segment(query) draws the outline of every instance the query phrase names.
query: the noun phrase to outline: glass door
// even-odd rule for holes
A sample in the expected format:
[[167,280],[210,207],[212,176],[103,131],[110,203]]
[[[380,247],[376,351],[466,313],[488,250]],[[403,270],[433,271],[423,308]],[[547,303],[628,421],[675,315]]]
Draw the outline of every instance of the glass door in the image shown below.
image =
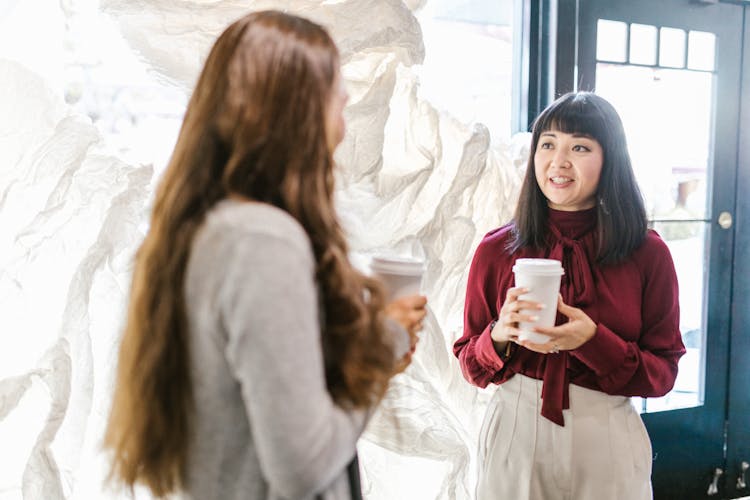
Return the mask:
[[750,496],[750,329],[750,254],[750,187],[750,102],[750,5],[744,8],[744,24],[741,99],[737,106],[740,114],[738,165],[735,236],[733,275],[732,323],[730,336],[729,387],[726,466],[725,485],[727,498],[746,497]]
[[593,90],[613,103],[623,119],[633,163],[644,196],[651,224],[668,244],[676,265],[680,288],[681,330],[688,353],[681,359],[676,385],[667,397],[637,401],[653,443],[654,455],[653,483],[656,499],[725,498],[726,446],[730,333],[738,172],[738,138],[744,7],[738,4],[716,3],[702,5],[686,0],[579,0],[577,17],[578,37],[576,62],[578,89]]

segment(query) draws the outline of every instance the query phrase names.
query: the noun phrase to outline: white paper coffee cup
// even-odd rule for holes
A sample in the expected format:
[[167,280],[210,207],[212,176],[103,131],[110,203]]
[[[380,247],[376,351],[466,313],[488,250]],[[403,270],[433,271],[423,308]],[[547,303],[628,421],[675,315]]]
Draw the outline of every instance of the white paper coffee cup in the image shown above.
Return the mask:
[[415,258],[383,255],[377,255],[372,258],[370,268],[374,276],[380,279],[385,286],[388,296],[388,300],[393,300],[405,296],[419,294],[421,289],[422,279],[425,268],[425,264],[423,260]]
[[519,340],[528,340],[535,343],[544,343],[550,340],[549,336],[533,331],[534,326],[550,327],[554,326],[557,310],[557,304],[560,287],[561,277],[564,273],[561,262],[553,259],[524,258],[516,260],[513,269],[515,277],[515,286],[527,288],[528,292],[520,296],[519,300],[539,302],[545,305],[545,309],[537,310],[520,310],[521,314],[537,316],[539,320],[532,322],[519,322]]

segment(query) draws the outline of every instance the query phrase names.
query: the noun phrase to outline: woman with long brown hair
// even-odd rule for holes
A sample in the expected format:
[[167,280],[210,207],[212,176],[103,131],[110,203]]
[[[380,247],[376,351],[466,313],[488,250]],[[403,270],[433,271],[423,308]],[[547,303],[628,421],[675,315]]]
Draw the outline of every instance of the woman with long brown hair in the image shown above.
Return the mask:
[[408,364],[425,311],[425,297],[409,296],[386,305],[380,284],[355,270],[347,258],[347,245],[334,208],[333,151],[344,135],[343,109],[347,96],[342,86],[337,49],[325,29],[305,19],[273,11],[252,13],[229,25],[213,46],[192,95],[171,161],[158,188],[148,234],[137,254],[113,403],[104,444],[113,454],[112,476],[127,485],[143,484],[160,497],[180,490],[197,499],[343,499],[361,495],[350,487],[346,472],[369,412],[385,392],[390,378]]

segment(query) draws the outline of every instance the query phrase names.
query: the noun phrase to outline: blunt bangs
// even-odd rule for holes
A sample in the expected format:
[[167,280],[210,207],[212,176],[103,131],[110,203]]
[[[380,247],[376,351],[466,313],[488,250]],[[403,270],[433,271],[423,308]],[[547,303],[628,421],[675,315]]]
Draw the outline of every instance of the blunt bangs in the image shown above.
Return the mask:
[[598,104],[592,94],[584,93],[568,94],[559,99],[549,107],[538,117],[533,126],[533,130],[536,137],[543,132],[554,130],[569,134],[577,134],[593,138],[604,147],[608,146],[607,133],[610,128],[606,120],[607,113]]

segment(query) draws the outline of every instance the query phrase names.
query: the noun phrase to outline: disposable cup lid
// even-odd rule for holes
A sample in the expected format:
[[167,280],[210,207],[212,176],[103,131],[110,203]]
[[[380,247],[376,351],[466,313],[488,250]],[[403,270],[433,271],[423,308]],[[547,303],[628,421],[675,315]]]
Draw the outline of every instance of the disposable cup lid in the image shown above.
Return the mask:
[[515,265],[513,267],[513,272],[516,273],[520,272],[537,275],[563,275],[564,273],[561,262],[553,259],[529,258],[520,258],[515,261]]
[[416,276],[421,275],[425,269],[425,265],[423,260],[409,257],[391,256],[373,256],[371,262],[370,266],[373,272],[377,272],[390,274]]

